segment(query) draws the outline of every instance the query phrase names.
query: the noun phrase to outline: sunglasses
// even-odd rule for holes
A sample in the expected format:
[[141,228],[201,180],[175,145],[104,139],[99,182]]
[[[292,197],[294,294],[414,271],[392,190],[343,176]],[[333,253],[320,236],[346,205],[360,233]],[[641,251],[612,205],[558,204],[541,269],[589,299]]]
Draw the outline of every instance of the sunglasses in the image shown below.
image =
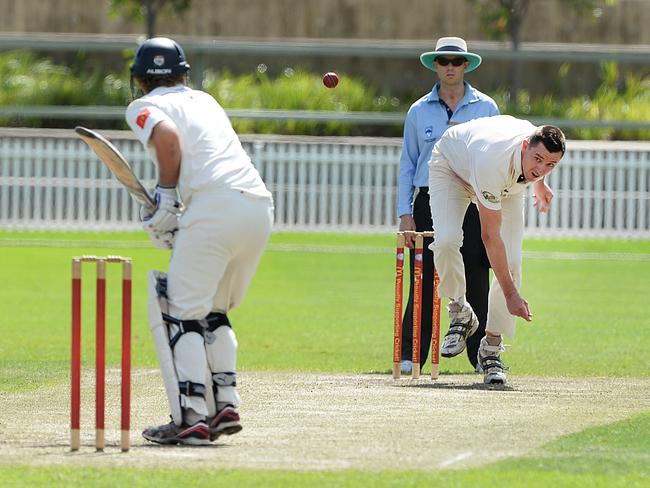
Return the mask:
[[451,58],[439,57],[435,59],[436,64],[437,63],[441,66],[446,66],[451,63],[453,66],[458,67],[462,65],[467,61],[465,58],[459,57]]

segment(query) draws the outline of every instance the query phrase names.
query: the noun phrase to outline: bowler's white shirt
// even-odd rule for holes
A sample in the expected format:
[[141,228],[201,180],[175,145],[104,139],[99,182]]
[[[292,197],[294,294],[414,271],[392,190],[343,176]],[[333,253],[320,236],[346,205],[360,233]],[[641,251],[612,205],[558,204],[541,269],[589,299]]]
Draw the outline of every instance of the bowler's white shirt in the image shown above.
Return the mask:
[[480,203],[490,209],[501,210],[501,200],[508,195],[521,192],[526,185],[516,182],[522,173],[521,154],[523,141],[533,134],[535,126],[527,121],[504,115],[486,118],[481,118],[466,122],[449,128],[435,145],[432,152],[432,164],[441,157],[446,161],[455,174],[472,187]]
[[182,156],[179,179],[177,187],[181,198],[184,202],[196,191],[206,189],[234,189],[256,196],[270,198],[271,195],[241,144],[224,110],[210,94],[181,85],[171,87],[158,87],[146,95],[133,101],[128,107],[126,113],[126,121],[156,162],[155,151],[148,143],[153,129],[160,121],[167,120],[173,122],[178,129]]

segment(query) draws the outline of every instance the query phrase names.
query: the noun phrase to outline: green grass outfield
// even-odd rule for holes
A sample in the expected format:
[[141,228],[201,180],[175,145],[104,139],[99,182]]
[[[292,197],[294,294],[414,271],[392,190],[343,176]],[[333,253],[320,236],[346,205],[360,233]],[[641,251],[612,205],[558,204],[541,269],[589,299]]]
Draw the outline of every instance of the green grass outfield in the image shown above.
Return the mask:
[[[244,304],[230,315],[239,338],[239,368],[244,371],[295,371],[388,374],[391,364],[394,279],[394,238],[389,235],[352,235],[276,233],[273,237]],[[523,294],[529,302],[535,318],[531,325],[521,321],[506,360],[513,376],[650,377],[650,241],[527,240],[525,244]],[[118,254],[132,256],[134,264],[134,304],[133,367],[157,367],[146,321],[145,272],[151,268],[166,270],[169,253],[151,248],[141,232],[128,234],[0,232],[0,267],[4,283],[0,291],[0,315],[3,319],[0,343],[0,393],[5,394],[68,381],[69,365],[70,257],[82,254]],[[220,482],[242,486],[428,486],[438,482],[453,486],[631,486],[648,484],[650,457],[650,414],[567,436],[523,458],[512,459],[478,469],[440,472],[336,472],[234,471],[217,474]],[[83,481],[86,486],[207,486],[215,481],[205,476],[155,470],[9,466],[0,464],[0,486],[67,486]],[[118,315],[109,313],[108,363],[119,364]],[[84,264],[85,323],[92,326],[94,271]],[[109,310],[119,310],[119,273],[113,268],[108,275]],[[471,371],[465,356],[442,362],[441,374]],[[84,338],[84,358],[89,366],[92,359],[92,327],[87,327]]]

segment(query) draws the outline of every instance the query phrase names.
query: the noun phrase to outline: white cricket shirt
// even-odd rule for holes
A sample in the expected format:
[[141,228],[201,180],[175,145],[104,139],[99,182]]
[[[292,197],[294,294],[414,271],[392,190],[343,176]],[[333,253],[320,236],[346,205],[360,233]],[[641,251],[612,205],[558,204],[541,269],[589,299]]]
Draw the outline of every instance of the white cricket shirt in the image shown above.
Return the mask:
[[522,175],[521,156],[522,142],[534,133],[535,126],[528,121],[504,115],[472,120],[449,128],[435,145],[432,152],[432,162],[441,157],[448,162],[451,169],[464,181],[470,184],[481,204],[490,209],[497,210],[501,209],[501,201],[505,196],[523,191],[526,183],[517,183],[518,178]]
[[182,201],[187,201],[193,192],[205,189],[232,189],[260,197],[271,198],[271,195],[241,144],[224,110],[212,96],[207,93],[181,85],[171,87],[159,87],[131,103],[126,110],[126,121],[141,142],[149,151],[156,163],[155,150],[149,143],[152,130],[160,121],[167,120],[173,122],[178,129],[182,156],[180,172],[177,188]]

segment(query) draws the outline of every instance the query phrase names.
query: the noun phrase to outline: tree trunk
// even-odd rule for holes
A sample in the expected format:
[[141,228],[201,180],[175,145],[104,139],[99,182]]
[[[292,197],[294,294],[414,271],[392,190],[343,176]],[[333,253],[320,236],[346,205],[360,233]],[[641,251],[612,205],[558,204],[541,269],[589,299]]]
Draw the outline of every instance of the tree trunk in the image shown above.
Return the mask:
[[150,38],[155,37],[155,28],[158,14],[165,0],[144,0],[144,4],[146,20],[147,30],[147,37]]
[[[525,17],[530,1],[531,0],[512,0],[506,2],[505,6],[509,9],[510,13],[508,25],[508,30],[512,45],[512,49],[515,53],[519,50],[521,37],[520,36],[521,23]],[[511,61],[510,70],[511,99],[517,109],[518,107],[518,101],[517,96],[520,90],[521,80],[521,61],[516,58]]]
[[[520,89],[521,71],[520,60],[515,58],[511,61],[510,68],[509,78],[510,76],[511,95],[513,100],[517,105],[517,95]],[[518,27],[511,31],[512,50],[515,52],[519,51],[520,40]]]

